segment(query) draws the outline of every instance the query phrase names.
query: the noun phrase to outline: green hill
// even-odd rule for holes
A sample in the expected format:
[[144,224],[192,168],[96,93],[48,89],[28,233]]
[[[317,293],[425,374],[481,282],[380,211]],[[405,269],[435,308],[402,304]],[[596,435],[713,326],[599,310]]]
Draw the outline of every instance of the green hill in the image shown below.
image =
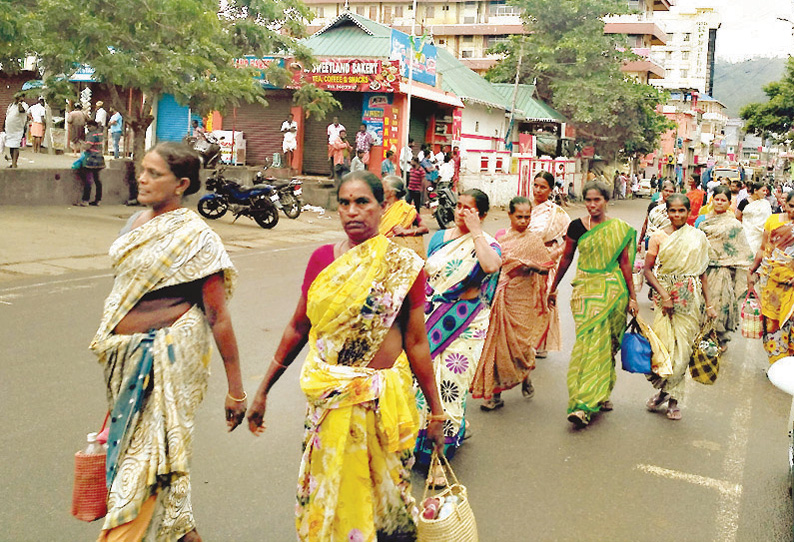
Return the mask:
[[731,117],[737,117],[742,106],[754,102],[761,102],[767,100],[762,88],[767,83],[781,79],[785,71],[786,58],[772,57],[774,58],[758,58],[737,62],[733,62],[717,59],[715,64],[714,85],[714,97],[723,103],[728,109],[727,114]]

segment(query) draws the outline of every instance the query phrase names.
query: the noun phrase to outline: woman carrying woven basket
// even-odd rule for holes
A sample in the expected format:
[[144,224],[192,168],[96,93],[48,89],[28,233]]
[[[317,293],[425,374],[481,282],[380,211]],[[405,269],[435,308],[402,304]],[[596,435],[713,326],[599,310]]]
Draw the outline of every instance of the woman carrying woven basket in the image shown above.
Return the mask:
[[672,358],[673,374],[665,378],[652,374],[648,378],[659,392],[648,400],[646,405],[649,410],[655,411],[667,404],[666,416],[671,420],[680,420],[682,416],[679,404],[683,398],[685,378],[693,347],[693,342],[701,327],[703,306],[708,317],[713,320],[718,314],[710,302],[707,272],[709,261],[709,243],[704,233],[687,224],[690,211],[690,201],[684,194],[674,194],[667,197],[666,204],[670,225],[657,231],[651,236],[645,259],[645,278],[654,289],[655,318],[652,326],[655,333],[664,344]]

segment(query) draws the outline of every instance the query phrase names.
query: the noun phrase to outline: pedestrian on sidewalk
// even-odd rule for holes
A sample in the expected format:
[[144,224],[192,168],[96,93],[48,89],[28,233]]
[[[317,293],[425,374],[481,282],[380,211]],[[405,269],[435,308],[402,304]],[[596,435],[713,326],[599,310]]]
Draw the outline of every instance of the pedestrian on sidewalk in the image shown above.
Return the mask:
[[88,118],[83,110],[82,104],[76,103],[73,111],[69,112],[67,116],[67,123],[69,127],[69,139],[71,148],[74,156],[79,155],[82,151],[83,142],[85,141],[85,128]]
[[[650,238],[644,265],[644,276],[655,293],[653,297],[655,311],[652,328],[672,357],[673,375],[663,378],[653,374],[648,376],[649,381],[660,391],[646,402],[647,409],[655,412],[667,404],[666,417],[671,420],[681,420],[680,403],[684,397],[686,374],[693,348],[693,342],[701,328],[701,320],[704,309],[707,317],[712,320],[716,319],[717,313],[710,301],[707,273],[709,258],[709,243],[704,233],[687,224],[690,208],[689,200],[684,194],[676,193],[668,197],[665,204],[670,224],[654,233]],[[631,274],[626,280],[631,282]]]
[[539,234],[528,230],[532,209],[529,199],[519,196],[512,199],[509,204],[510,228],[497,232],[495,238],[502,248],[502,266],[491,310],[488,332],[471,388],[472,397],[486,399],[479,408],[489,412],[505,405],[500,393],[520,385],[524,398],[530,398],[535,394],[530,375],[535,366],[536,347],[547,332],[549,323],[549,314],[545,296],[548,271],[557,265]]
[[112,291],[105,301],[103,317],[90,347],[103,365],[111,414],[107,456],[108,507],[98,542],[142,540],[147,532],[155,534],[157,540],[200,541],[192,510],[190,472],[195,415],[208,386],[212,338],[223,360],[228,387],[224,405],[226,426],[231,432],[243,421],[247,404],[240,371],[238,348],[227,304],[238,275],[219,237],[198,215],[182,206],[184,196],[197,192],[201,185],[199,156],[182,144],[161,143],[143,157],[139,200],[149,208],[133,215],[109,250],[115,277]]
[[352,151],[352,147],[348,142],[346,132],[343,128],[338,134],[334,136],[329,147],[332,151],[331,158],[333,163],[334,179],[334,183],[337,188],[341,185],[341,178],[350,171],[350,155]]
[[[83,183],[83,190],[82,199],[78,205],[81,206],[99,206],[102,196],[102,185],[100,179],[100,171],[105,168],[105,163],[103,154],[104,142],[104,137],[102,129],[93,118],[87,121],[89,133],[84,144],[84,149],[81,159],[81,167],[77,170]],[[95,186],[95,199],[89,202],[92,184]]]
[[373,145],[374,141],[372,134],[367,129],[366,124],[361,124],[358,131],[355,135],[355,152],[362,151],[361,161],[365,166],[369,164],[370,158],[370,151]]
[[338,190],[339,215],[347,238],[337,244],[321,246],[312,254],[306,269],[300,299],[248,411],[249,428],[256,436],[265,431],[264,418],[271,389],[308,343],[309,352],[300,371],[300,386],[308,401],[296,507],[298,540],[303,541],[404,541],[416,539],[416,505],[410,488],[410,467],[413,462],[412,447],[418,429],[413,388],[414,379],[427,398],[428,408],[426,438],[429,449],[441,451],[445,418],[434,378],[424,321],[425,274],[421,257],[377,234],[385,197],[381,182],[372,172],[364,171],[347,174]]
[[422,191],[426,178],[426,173],[423,167],[421,166],[418,158],[413,158],[410,163],[411,167],[409,174],[407,197],[407,202],[414,204],[417,213],[421,213],[422,197]]
[[111,110],[113,113],[109,122],[109,130],[113,143],[114,148],[113,151],[114,159],[118,159],[120,151],[119,147],[121,138],[123,133],[124,123],[123,118],[120,112]]
[[588,216],[572,221],[567,231],[564,251],[554,280],[551,286],[547,301],[550,306],[557,306],[557,287],[570,266],[578,248],[579,254],[571,301],[571,307],[576,330],[576,336],[571,355],[567,378],[569,398],[566,417],[577,429],[587,426],[595,413],[612,410],[611,393],[616,382],[615,355],[626,327],[626,314],[637,315],[638,308],[632,277],[632,270],[637,232],[622,220],[608,217],[606,213],[612,189],[600,181],[588,181],[582,190]]
[[104,106],[104,102],[100,100],[96,102],[96,108],[94,120],[95,120],[100,128],[101,128],[104,140],[103,147],[103,154],[106,154],[108,149],[108,131],[107,127],[108,121],[108,113]]
[[282,123],[281,130],[283,137],[282,148],[285,158],[285,162],[291,173],[293,169],[293,161],[294,153],[297,148],[297,137],[298,125],[294,118],[294,114],[289,113],[288,118]]
[[346,131],[344,125],[340,124],[338,116],[333,116],[332,123],[327,126],[328,146],[328,156],[330,168],[330,174],[329,178],[337,180],[337,176],[336,167],[334,141],[339,137],[341,132]]
[[9,151],[11,164],[7,167],[12,168],[18,168],[18,159],[24,136],[27,122],[28,105],[22,99],[21,95],[17,94],[7,109],[5,120],[5,146]]
[[33,151],[35,153],[41,153],[41,145],[45,133],[46,123],[46,112],[45,101],[43,97],[40,97],[36,103],[28,109],[28,115],[31,120],[30,132],[32,141]]

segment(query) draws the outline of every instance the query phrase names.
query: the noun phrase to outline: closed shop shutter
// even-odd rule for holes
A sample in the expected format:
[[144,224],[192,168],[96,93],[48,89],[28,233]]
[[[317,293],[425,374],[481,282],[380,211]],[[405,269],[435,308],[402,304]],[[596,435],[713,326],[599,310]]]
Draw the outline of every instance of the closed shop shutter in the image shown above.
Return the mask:
[[266,158],[272,158],[273,154],[282,152],[282,146],[283,136],[280,131],[281,125],[287,118],[292,106],[292,94],[288,91],[273,91],[267,93],[266,98],[269,106],[265,107],[258,103],[244,104],[237,107],[236,117],[231,113],[225,116],[223,120],[223,129],[243,132],[246,143],[246,163],[253,165],[263,165]]
[[156,132],[156,137],[157,141],[181,141],[188,133],[188,120],[189,108],[178,104],[173,95],[165,94],[158,101]]
[[342,105],[342,109],[333,111],[323,120],[307,119],[304,140],[304,153],[303,168],[305,173],[324,175],[330,175],[330,170],[327,152],[328,143],[327,126],[331,123],[334,116],[338,116],[341,124],[345,126],[348,136],[348,140],[353,146],[355,132],[359,129],[362,119],[362,106],[363,94],[355,92],[334,92],[334,96]]

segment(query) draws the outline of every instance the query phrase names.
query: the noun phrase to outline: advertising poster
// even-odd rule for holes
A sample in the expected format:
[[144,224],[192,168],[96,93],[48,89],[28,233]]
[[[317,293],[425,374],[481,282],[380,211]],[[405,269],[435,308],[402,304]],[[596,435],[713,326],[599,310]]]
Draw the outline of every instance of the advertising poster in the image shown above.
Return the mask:
[[272,64],[283,68],[285,64],[284,58],[268,57],[262,57],[246,56],[241,58],[235,58],[233,61],[236,68],[240,69],[250,67],[260,70],[254,77],[254,79],[259,81],[264,88],[269,88],[273,89],[277,88],[268,81],[264,70]]
[[[412,80],[432,86],[436,86],[437,62],[437,50],[435,46],[430,44],[427,36],[413,37],[414,51]],[[411,36],[392,28],[391,37],[391,46],[390,59],[399,61],[402,76],[407,78],[409,74],[408,65],[408,59],[411,49]]]

